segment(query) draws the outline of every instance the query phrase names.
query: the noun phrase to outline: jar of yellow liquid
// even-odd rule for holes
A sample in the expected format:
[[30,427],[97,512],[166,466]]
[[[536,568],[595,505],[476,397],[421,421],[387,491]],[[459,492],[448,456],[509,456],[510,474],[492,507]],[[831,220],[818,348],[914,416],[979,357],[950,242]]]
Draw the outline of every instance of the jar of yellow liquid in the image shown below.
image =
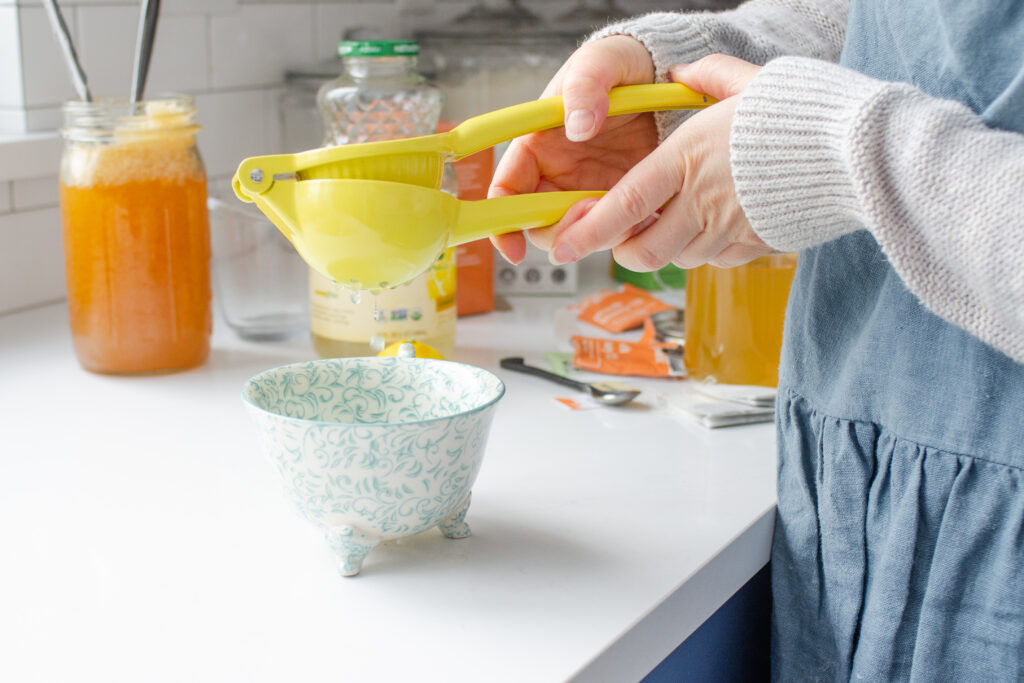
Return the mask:
[[211,328],[210,238],[207,205],[207,174],[197,147],[196,107],[193,98],[182,95],[136,103],[120,100],[75,101],[64,104],[64,146],[59,181],[68,307],[73,348],[81,365],[89,371],[114,374],[149,374],[183,370],[203,364],[209,355]]
[[685,330],[684,362],[691,378],[729,384],[755,385],[775,387],[778,383],[778,368],[786,307],[797,261],[797,254],[771,254],[734,268],[722,269],[707,265],[690,270],[687,276],[684,324]]

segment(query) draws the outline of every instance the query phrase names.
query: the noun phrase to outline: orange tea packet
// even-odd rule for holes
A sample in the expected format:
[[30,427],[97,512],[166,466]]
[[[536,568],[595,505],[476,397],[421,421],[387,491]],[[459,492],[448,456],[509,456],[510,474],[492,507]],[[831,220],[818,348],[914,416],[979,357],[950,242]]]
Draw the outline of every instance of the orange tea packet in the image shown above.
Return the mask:
[[670,351],[678,349],[681,345],[671,342],[656,342],[653,321],[648,317],[643,322],[644,329],[641,339],[633,342],[620,340],[596,338],[573,335],[572,340],[575,352],[573,364],[578,368],[606,374],[657,377],[680,377],[685,375],[679,364],[673,364],[669,355]]
[[660,300],[641,288],[625,283],[618,289],[605,289],[581,300],[577,306],[580,311],[578,315],[579,319],[586,321],[610,332],[617,333],[639,327],[643,324],[644,320],[655,313],[676,308]]

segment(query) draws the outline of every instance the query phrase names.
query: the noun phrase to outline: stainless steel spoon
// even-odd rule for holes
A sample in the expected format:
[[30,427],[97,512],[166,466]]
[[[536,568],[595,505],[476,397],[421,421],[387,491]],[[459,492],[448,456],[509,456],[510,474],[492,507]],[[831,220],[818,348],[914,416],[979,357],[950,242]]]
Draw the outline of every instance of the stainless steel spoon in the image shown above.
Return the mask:
[[87,82],[85,74],[81,66],[66,24],[55,0],[46,0],[43,4],[49,18],[53,32],[60,46],[75,89],[80,99],[85,102],[92,102],[92,97]]
[[140,16],[140,20],[133,69],[133,78],[130,98],[133,106],[143,98],[155,36],[160,6],[160,0],[143,0]]
[[502,368],[540,377],[591,395],[596,400],[606,405],[619,405],[630,402],[641,393],[638,389],[616,381],[604,381],[589,383],[579,381],[526,364],[521,356],[501,359],[500,364]]

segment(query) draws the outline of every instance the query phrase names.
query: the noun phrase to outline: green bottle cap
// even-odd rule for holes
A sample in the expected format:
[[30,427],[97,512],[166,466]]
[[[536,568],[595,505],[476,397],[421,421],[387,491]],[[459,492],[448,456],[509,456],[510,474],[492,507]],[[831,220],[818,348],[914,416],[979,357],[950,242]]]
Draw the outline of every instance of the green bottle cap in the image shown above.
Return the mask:
[[350,57],[354,56],[367,57],[414,56],[419,55],[419,46],[416,41],[400,40],[370,40],[368,41],[340,41],[338,47],[338,55],[342,57]]

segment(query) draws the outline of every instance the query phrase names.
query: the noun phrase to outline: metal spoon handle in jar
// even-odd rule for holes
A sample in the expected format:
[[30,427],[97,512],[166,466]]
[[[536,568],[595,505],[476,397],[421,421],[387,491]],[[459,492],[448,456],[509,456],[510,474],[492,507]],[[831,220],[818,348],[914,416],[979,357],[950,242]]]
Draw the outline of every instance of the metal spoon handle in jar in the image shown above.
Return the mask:
[[501,360],[500,365],[502,368],[536,376],[570,387],[585,393],[590,391],[590,385],[531,365],[527,365],[522,357],[509,357]]
[[131,94],[131,101],[133,105],[142,99],[150,61],[155,36],[160,4],[160,0],[143,0],[143,4],[138,33],[133,72],[133,80]]
[[45,0],[43,4],[47,12],[53,32],[59,43],[76,91],[80,99],[85,102],[92,102],[92,97],[87,84],[87,80],[78,58],[66,24],[55,0]]

